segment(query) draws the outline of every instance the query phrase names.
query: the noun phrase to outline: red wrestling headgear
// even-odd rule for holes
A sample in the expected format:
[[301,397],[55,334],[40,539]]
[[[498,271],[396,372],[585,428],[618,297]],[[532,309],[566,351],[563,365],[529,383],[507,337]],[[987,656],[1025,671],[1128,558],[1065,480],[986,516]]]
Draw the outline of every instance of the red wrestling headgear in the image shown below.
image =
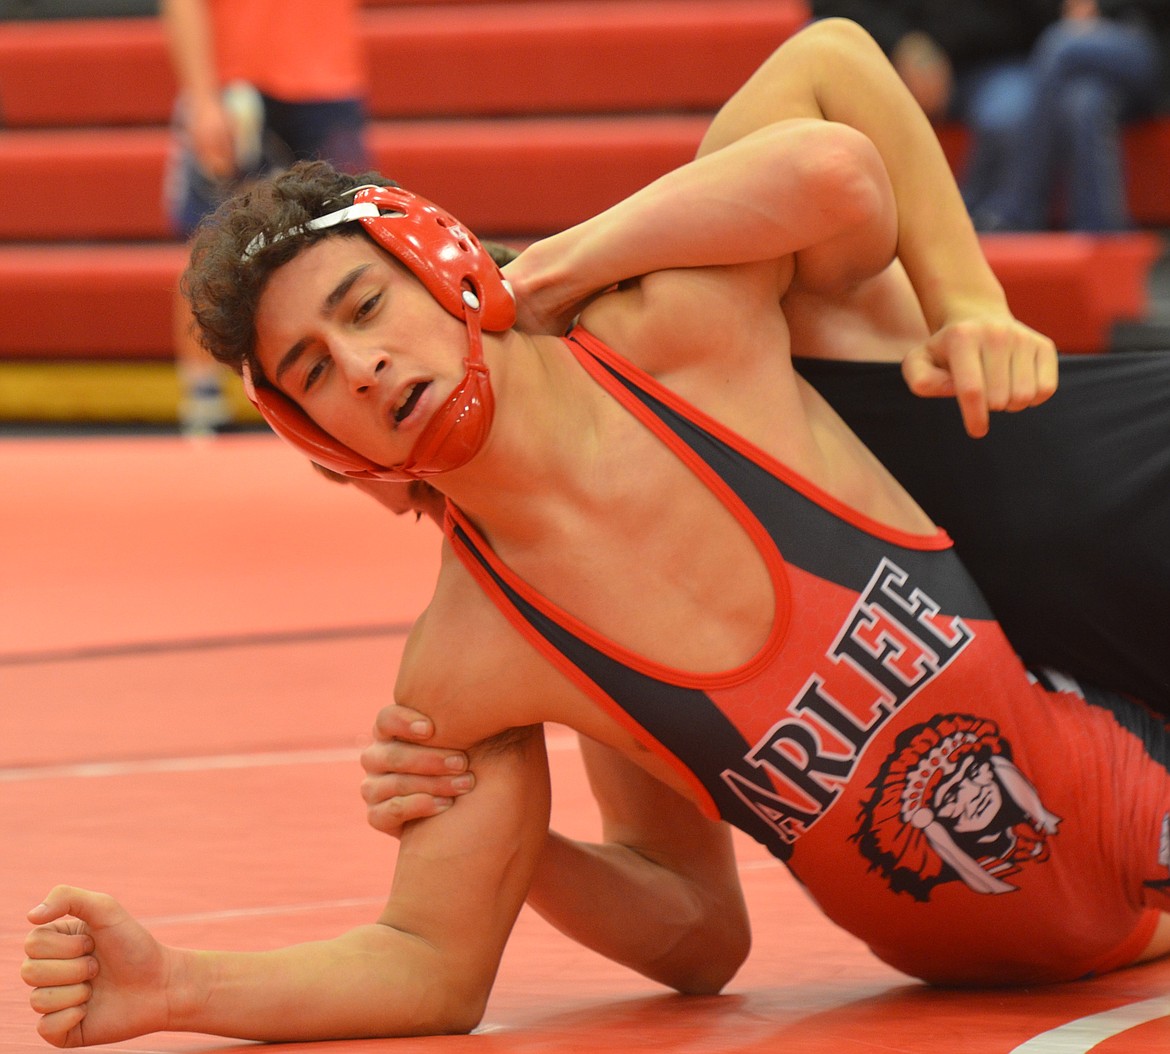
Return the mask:
[[352,204],[269,239],[259,235],[245,252],[248,256],[271,241],[356,220],[376,243],[405,265],[448,312],[466,322],[469,345],[465,376],[421,432],[407,460],[399,466],[381,466],[348,447],[318,426],[296,403],[271,386],[257,384],[247,363],[242,374],[247,395],[276,433],[323,466],[350,477],[406,481],[449,471],[466,463],[480,449],[490,428],[494,405],[488,369],[483,362],[481,328],[495,333],[509,329],[515,320],[515,303],[498,267],[473,234],[440,207],[402,188],[369,186],[357,189]]

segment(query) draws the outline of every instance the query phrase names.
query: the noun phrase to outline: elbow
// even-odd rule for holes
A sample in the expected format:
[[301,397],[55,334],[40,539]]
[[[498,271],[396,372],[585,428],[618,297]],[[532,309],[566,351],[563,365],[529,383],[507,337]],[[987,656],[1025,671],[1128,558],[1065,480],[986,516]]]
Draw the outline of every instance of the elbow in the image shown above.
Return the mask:
[[394,1038],[468,1034],[482,1021],[493,985],[495,971],[481,964],[436,956],[429,959],[417,960],[406,975],[396,971],[390,975],[383,975],[377,991],[370,991],[367,1004],[371,1012],[370,1028],[366,1034],[371,1038]]
[[704,924],[693,928],[683,946],[673,949],[660,960],[657,970],[651,973],[652,978],[684,995],[718,995],[736,975],[746,960],[751,948],[750,925],[745,905],[740,904],[726,910],[712,912]]
[[751,947],[750,931],[746,924],[741,927],[723,926],[718,941],[709,945],[709,957],[699,970],[681,986],[675,986],[678,991],[692,995],[715,995],[720,993],[735,977],[745,962]]
[[485,1012],[490,989],[453,982],[449,984],[434,983],[422,996],[409,1016],[412,1025],[406,1030],[397,1025],[387,1033],[387,1037],[450,1035],[468,1034],[479,1026]]
[[836,251],[829,255],[837,281],[850,282],[875,274],[888,265],[896,253],[898,237],[898,214],[893,189],[880,154],[872,142],[863,134],[843,125],[824,122],[817,131],[819,147],[806,158],[806,186],[820,213],[819,230],[806,249],[848,245],[848,252]]
[[831,16],[816,20],[809,28],[810,33],[815,26],[817,33],[826,39],[838,42],[844,46],[866,46],[873,45],[873,36],[855,20],[844,16]]
[[815,182],[822,188],[823,200],[842,229],[868,228],[888,217],[892,225],[896,218],[892,187],[881,156],[873,142],[863,134],[844,125],[833,124],[826,127],[828,142],[816,160]]
[[816,19],[803,29],[801,35],[806,37],[809,44],[817,48],[818,57],[824,61],[854,63],[861,60],[886,59],[883,51],[869,31],[856,21],[841,15]]
[[701,996],[718,995],[732,981],[746,960],[750,945],[741,949],[708,949],[709,958],[685,970],[679,970],[658,978],[660,982],[684,995]]

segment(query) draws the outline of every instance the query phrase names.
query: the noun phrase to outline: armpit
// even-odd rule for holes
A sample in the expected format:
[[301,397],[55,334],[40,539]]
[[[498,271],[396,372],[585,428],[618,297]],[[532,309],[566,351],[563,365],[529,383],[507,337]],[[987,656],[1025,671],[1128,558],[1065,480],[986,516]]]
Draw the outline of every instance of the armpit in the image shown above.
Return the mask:
[[543,737],[543,725],[538,724],[508,729],[481,741],[468,750],[473,764],[476,757],[491,757],[521,749],[531,743],[534,737]]

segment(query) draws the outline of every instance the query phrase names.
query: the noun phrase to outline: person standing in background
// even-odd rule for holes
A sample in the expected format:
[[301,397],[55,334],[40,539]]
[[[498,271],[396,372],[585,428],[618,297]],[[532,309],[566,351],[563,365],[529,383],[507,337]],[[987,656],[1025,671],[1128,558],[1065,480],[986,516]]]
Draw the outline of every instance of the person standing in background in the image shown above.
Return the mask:
[[[363,135],[367,121],[365,57],[358,22],[358,0],[160,0],[160,13],[179,90],[174,117],[174,139],[164,191],[167,212],[176,234],[187,239],[201,220],[244,181],[287,167],[297,160],[326,159],[343,171],[357,173],[372,167]],[[223,391],[224,371],[197,345],[186,301],[176,292],[173,313],[176,363],[181,384],[180,425],[186,435],[212,435],[228,423],[231,414]]]

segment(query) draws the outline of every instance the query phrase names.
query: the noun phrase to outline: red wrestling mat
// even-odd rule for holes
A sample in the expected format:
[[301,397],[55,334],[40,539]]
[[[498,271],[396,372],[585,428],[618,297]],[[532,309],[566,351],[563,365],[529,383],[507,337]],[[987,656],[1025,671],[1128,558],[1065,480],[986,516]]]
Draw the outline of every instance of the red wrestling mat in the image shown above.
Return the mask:
[[[0,1050],[17,1054],[50,1049],[38,1038],[18,973],[26,912],[57,881],[113,892],[169,944],[258,948],[325,936],[372,918],[388,888],[395,844],[365,827],[356,756],[377,708],[390,691],[406,627],[424,604],[438,554],[435,529],[394,518],[360,496],[321,481],[275,441],[258,435],[195,445],[176,439],[6,441],[0,447],[4,567],[0,598]],[[824,921],[779,865],[744,839],[739,852],[756,935],[753,955],[725,996],[680,998],[570,943],[526,910],[521,917],[482,1028],[470,1037],[274,1047],[352,1054],[377,1051],[584,1054],[598,1049],[773,1054],[1164,1054],[1170,1045],[1170,962],[1127,971],[1092,982],[1024,992],[930,991],[876,962],[862,946]],[[593,835],[592,810],[572,735],[553,727],[554,821],[570,834]],[[163,1034],[103,1048],[139,1052],[230,1051],[248,1047],[213,1037]]]

